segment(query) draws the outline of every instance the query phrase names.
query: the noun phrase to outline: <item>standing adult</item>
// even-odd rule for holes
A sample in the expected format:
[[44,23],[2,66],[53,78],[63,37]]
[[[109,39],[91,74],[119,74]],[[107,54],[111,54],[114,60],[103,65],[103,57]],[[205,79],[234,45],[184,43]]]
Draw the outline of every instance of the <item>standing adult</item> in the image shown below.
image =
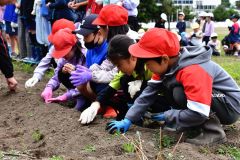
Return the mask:
[[140,27],[138,23],[138,17],[137,19],[138,11],[137,7],[139,6],[140,2],[139,0],[121,0],[122,5],[126,10],[127,8],[128,14],[128,24],[132,30],[137,31],[138,31]]
[[214,16],[213,17],[213,13],[207,13],[206,15],[206,19],[205,28],[203,34],[203,43],[204,41],[206,46],[210,40],[210,37],[213,32],[214,34],[214,22],[212,21]]

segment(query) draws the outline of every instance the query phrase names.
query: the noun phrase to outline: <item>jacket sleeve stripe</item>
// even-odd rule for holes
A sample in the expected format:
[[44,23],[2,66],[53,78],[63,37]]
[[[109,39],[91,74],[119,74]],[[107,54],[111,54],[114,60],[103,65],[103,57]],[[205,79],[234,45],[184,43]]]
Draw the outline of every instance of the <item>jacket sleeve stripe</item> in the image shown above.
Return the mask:
[[208,106],[208,105],[193,101],[189,100],[187,100],[187,106],[190,110],[195,111],[204,115],[208,117],[210,112],[210,106]]

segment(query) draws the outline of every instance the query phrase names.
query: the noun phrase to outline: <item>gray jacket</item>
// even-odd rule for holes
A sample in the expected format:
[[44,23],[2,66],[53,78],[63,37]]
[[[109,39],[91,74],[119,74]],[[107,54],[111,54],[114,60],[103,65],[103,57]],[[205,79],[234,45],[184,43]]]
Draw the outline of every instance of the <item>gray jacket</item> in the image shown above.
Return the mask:
[[209,115],[210,111],[212,95],[212,90],[216,90],[224,95],[225,101],[228,106],[233,108],[236,112],[240,113],[240,89],[236,83],[228,73],[217,64],[210,59],[212,51],[210,47],[206,46],[207,47],[189,47],[183,48],[179,56],[178,62],[171,68],[169,72],[161,76],[161,79],[155,80],[149,80],[148,85],[134,103],[134,105],[130,108],[125,117],[133,122],[136,122],[140,120],[148,108],[148,107],[152,105],[156,99],[158,93],[164,91],[162,90],[167,90],[173,93],[174,87],[179,85],[183,87],[187,98],[187,104],[186,109],[181,110],[173,109],[164,112],[166,119],[166,123],[174,123],[181,127],[186,127],[195,126],[201,124],[206,120]]

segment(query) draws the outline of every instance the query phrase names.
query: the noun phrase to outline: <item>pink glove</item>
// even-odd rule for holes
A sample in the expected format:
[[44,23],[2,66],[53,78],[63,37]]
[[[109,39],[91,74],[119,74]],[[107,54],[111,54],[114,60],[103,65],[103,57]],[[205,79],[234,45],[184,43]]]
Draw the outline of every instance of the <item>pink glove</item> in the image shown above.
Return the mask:
[[62,95],[54,98],[50,98],[46,100],[50,103],[55,102],[63,102],[67,100],[68,98],[66,94],[64,94]]
[[41,92],[41,97],[44,99],[45,103],[51,103],[47,101],[49,100],[47,99],[52,98],[52,88],[50,87],[46,87],[42,93]]

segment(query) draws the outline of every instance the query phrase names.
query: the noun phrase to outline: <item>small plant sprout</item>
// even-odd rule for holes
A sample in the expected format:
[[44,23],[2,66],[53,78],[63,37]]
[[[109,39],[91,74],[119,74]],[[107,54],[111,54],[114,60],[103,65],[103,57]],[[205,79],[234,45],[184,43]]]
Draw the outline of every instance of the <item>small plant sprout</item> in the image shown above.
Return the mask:
[[65,159],[61,156],[55,156],[55,155],[48,160],[63,160]]
[[39,130],[35,130],[32,134],[32,139],[35,141],[33,142],[38,142],[44,138],[44,136]]
[[133,144],[131,143],[124,143],[122,146],[122,150],[123,148],[124,152],[129,153],[133,153],[135,150],[135,148]]
[[95,152],[96,150],[95,146],[90,144],[88,146],[87,144],[84,148],[85,151],[90,152]]

